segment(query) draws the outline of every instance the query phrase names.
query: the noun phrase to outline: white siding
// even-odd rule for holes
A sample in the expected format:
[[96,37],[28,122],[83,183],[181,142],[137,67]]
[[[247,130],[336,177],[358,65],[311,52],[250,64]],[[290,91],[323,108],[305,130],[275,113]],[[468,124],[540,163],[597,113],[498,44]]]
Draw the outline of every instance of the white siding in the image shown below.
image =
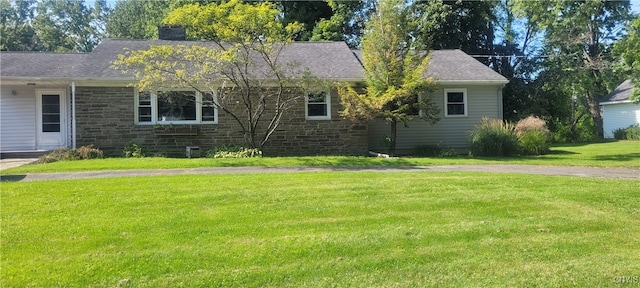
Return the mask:
[[604,138],[613,138],[613,131],[620,128],[625,128],[635,124],[640,124],[640,105],[632,103],[620,103],[614,104],[603,105],[603,118]]
[[[484,117],[497,118],[502,119],[502,112],[501,85],[471,86],[447,86],[441,85],[440,89],[434,93],[433,99],[440,109],[440,121],[433,125],[421,120],[415,120],[407,124],[408,128],[398,123],[398,138],[396,150],[401,151],[410,151],[418,145],[438,145],[455,148],[463,148],[468,146],[469,133],[478,122]],[[453,89],[455,88],[467,88],[467,101],[468,117],[444,118],[444,89]],[[371,150],[383,151],[383,137],[390,135],[390,125],[382,120],[373,120],[369,126],[369,146]]]
[[35,90],[26,86],[4,87],[0,88],[0,151],[18,151],[35,150],[36,146],[36,101]]

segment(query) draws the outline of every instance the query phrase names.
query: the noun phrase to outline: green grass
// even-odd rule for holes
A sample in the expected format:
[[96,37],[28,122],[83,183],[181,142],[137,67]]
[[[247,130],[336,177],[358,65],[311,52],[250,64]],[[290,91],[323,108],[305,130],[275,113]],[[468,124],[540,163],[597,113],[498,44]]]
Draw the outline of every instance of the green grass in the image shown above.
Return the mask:
[[484,287],[563,286],[594,287],[613,286],[621,279],[639,276],[638,243],[640,236],[640,181],[477,173],[404,173],[324,172],[318,173],[241,175],[198,175],[5,183],[1,184],[1,287],[281,287],[382,287],[423,286]]
[[45,164],[27,165],[1,171],[0,174],[14,174],[77,171],[112,170],[186,168],[209,167],[269,166],[271,167],[284,166],[415,166],[446,165],[511,164],[587,166],[604,167],[625,167],[640,168],[640,141],[619,141],[615,142],[588,144],[573,144],[557,145],[552,148],[552,153],[548,155],[538,156],[498,158],[472,158],[466,157],[442,158],[412,158],[404,157],[389,159],[366,157],[278,157],[227,159],[213,159],[209,158],[189,159],[165,158],[115,158],[75,161],[65,161]]

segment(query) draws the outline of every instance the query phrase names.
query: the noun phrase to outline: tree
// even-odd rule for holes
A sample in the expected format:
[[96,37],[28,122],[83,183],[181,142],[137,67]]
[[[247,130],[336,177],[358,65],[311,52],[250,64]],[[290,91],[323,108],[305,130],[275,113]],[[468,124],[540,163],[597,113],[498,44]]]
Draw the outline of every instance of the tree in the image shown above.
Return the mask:
[[[423,35],[427,36],[428,44],[435,49],[460,49],[466,53],[473,55],[491,55],[493,50],[494,34],[494,29],[493,24],[496,1],[464,1],[458,0],[444,1],[440,0],[438,1],[416,1],[416,6],[421,12],[422,18],[429,19],[428,22],[435,21],[435,25],[431,25],[424,28]],[[479,59],[487,64],[488,57]]]
[[78,0],[67,1],[55,0],[47,0],[38,3],[36,7],[36,16],[33,24],[38,40],[38,44],[44,51],[62,51],[89,52],[100,42],[104,35],[104,22],[108,15],[109,11],[106,4],[106,0],[100,0],[96,1],[93,9],[85,6],[84,1]]
[[599,105],[600,98],[607,94],[608,89],[607,85],[613,73],[612,68],[614,60],[611,54],[611,47],[615,40],[619,39],[623,31],[619,28],[630,17],[629,6],[629,1],[604,1],[598,0],[576,1],[529,1],[521,0],[516,3],[520,14],[532,15],[545,33],[545,54],[549,56],[544,65],[548,67],[556,67],[561,73],[560,79],[566,81],[558,81],[558,85],[568,85],[561,90],[566,91],[565,97],[576,97],[577,103],[586,105],[593,122],[595,135],[602,137],[602,117]]
[[296,35],[295,41],[306,41],[310,39],[312,35],[312,32],[317,23],[322,19],[327,19],[331,17],[333,13],[332,9],[326,1],[276,1],[276,4],[283,15],[283,21],[285,24],[292,23],[297,23],[302,24],[302,31]]
[[332,15],[327,18],[323,18],[318,21],[313,29],[310,41],[346,41],[349,46],[354,48],[359,46],[363,27],[372,9],[374,4],[372,0],[349,1],[341,1],[327,0],[327,4],[332,10]]
[[627,28],[628,33],[624,38],[615,44],[615,52],[621,59],[620,67],[624,74],[630,77],[635,88],[631,98],[636,103],[640,103],[640,17],[636,16],[635,20],[631,21]]
[[421,110],[422,118],[434,123],[438,120],[436,115],[440,112],[431,101],[429,92],[434,85],[432,81],[423,77],[428,64],[428,55],[416,30],[419,24],[416,18],[411,17],[412,13],[401,0],[381,0],[377,5],[376,10],[365,26],[365,31],[362,41],[362,55],[364,64],[366,88],[364,94],[359,93],[354,87],[344,86],[339,89],[339,94],[341,101],[345,108],[341,113],[344,117],[359,120],[367,120],[379,117],[383,118],[390,123],[391,142],[390,153],[394,154],[397,140],[397,123],[405,124],[416,117],[414,111]]
[[145,39],[157,39],[157,31],[163,20],[171,10],[172,1],[158,0],[148,0],[144,1],[134,0],[118,0],[115,5],[114,9],[106,24],[106,32],[109,37],[114,38]]
[[550,118],[556,117],[558,109],[563,109],[556,102],[552,94],[543,92],[542,88],[547,80],[540,80],[550,74],[541,74],[542,51],[541,46],[542,40],[540,28],[531,14],[520,14],[516,7],[516,0],[501,0],[496,4],[494,23],[496,38],[502,41],[494,43],[493,52],[489,60],[491,67],[510,81],[503,89],[504,120],[515,122],[530,115],[537,115],[544,118],[549,122]]
[[38,50],[36,38],[36,33],[32,26],[32,22],[34,17],[35,5],[35,0],[30,0],[10,2],[10,0],[0,0],[0,50],[17,51],[33,51]]
[[246,143],[249,147],[262,149],[278,126],[282,117],[302,96],[302,89],[311,77],[292,63],[283,63],[278,59],[282,52],[302,28],[297,22],[284,25],[280,13],[273,4],[266,2],[251,4],[244,4],[236,0],[217,4],[213,3],[208,5],[188,4],[170,12],[164,22],[169,25],[179,25],[187,28],[187,35],[190,39],[207,40],[212,42],[195,44],[151,46],[149,50],[130,51],[120,57],[114,64],[117,69],[136,71],[139,79],[138,88],[143,90],[173,87],[190,87],[202,93],[210,93],[217,96],[216,107],[231,116],[242,129]]

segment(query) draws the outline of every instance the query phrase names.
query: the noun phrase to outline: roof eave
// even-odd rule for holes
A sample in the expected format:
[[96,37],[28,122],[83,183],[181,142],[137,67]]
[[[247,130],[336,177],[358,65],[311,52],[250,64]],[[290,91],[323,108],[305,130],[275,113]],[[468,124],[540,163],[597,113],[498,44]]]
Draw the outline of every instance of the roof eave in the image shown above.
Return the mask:
[[627,99],[627,100],[610,101],[600,102],[600,105],[607,105],[620,104],[635,103],[632,101]]
[[436,83],[440,84],[453,85],[504,85],[509,83],[509,81],[505,79],[503,80],[439,80],[435,79]]

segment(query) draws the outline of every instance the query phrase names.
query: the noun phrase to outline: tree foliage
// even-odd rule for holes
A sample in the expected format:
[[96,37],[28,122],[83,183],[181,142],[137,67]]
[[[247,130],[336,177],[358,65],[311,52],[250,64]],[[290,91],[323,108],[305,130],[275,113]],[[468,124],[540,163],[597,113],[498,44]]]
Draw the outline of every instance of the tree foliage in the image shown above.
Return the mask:
[[630,77],[635,88],[630,99],[636,103],[640,103],[640,17],[636,16],[634,20],[630,22],[627,29],[628,33],[625,38],[624,38],[615,44],[615,52],[620,57],[622,72]]
[[346,1],[327,0],[327,4],[332,10],[332,15],[327,18],[321,18],[315,25],[309,40],[314,41],[346,41],[349,46],[354,48],[359,46],[363,28],[365,23],[374,7],[374,0]]
[[394,154],[397,140],[396,131],[398,123],[406,123],[416,117],[412,111],[422,110],[422,118],[433,122],[437,121],[437,109],[430,100],[429,92],[434,86],[433,80],[423,77],[429,60],[427,51],[423,49],[423,42],[415,32],[418,24],[411,16],[411,12],[401,0],[381,0],[378,4],[375,12],[366,24],[365,31],[362,41],[362,55],[365,72],[366,89],[364,94],[359,93],[354,87],[345,86],[338,90],[342,104],[346,107],[341,112],[343,116],[353,119],[366,120],[381,117],[390,123],[391,129],[391,143],[390,152]]
[[32,51],[37,50],[36,32],[33,28],[32,23],[35,11],[35,0],[21,1],[13,2],[9,0],[0,0],[0,50],[19,51]]
[[619,28],[629,18],[629,1],[604,1],[598,0],[576,1],[529,1],[519,0],[517,4],[517,11],[522,15],[531,15],[545,34],[545,48],[544,53],[550,57],[543,65],[557,69],[561,77],[556,81],[557,85],[562,85],[567,97],[575,97],[577,105],[584,105],[594,124],[594,133],[602,138],[602,117],[598,101],[610,90],[608,79],[612,78],[612,69],[614,61],[611,54],[611,47],[615,40],[619,39],[623,31]]
[[106,32],[109,37],[114,38],[149,39],[153,39],[157,38],[157,30],[165,16],[169,13],[171,2],[163,0],[135,1],[137,0],[118,0],[115,4],[113,11],[106,24]]
[[0,49],[16,51],[48,51],[71,52],[89,52],[100,42],[104,35],[104,24],[110,12],[105,0],[96,0],[92,8],[83,1],[77,0],[70,1],[50,0],[37,1],[33,0],[20,0],[14,1],[0,0],[0,15],[2,22],[0,26]]
[[169,87],[190,87],[203,93],[212,93],[217,96],[216,106],[235,120],[243,130],[246,145],[251,148],[262,148],[279,124],[284,113],[299,101],[303,95],[302,90],[312,77],[293,63],[283,63],[278,60],[283,50],[294,39],[294,35],[303,28],[298,22],[283,24],[280,13],[273,4],[266,2],[251,4],[244,4],[236,0],[218,4],[214,3],[206,5],[188,4],[174,10],[164,19],[165,24],[185,26],[189,39],[208,40],[213,46],[195,42],[189,44],[152,46],[147,50],[132,51],[120,56],[114,65],[119,69],[136,71],[140,89],[165,89]]
[[93,8],[86,6],[84,1],[78,0],[60,1],[62,0],[45,0],[38,3],[36,7],[36,14],[34,22],[34,26],[38,39],[43,50],[50,51],[72,51],[89,52],[100,42],[104,34],[104,23],[108,14],[109,10],[106,5],[106,0],[100,0],[95,2]]

